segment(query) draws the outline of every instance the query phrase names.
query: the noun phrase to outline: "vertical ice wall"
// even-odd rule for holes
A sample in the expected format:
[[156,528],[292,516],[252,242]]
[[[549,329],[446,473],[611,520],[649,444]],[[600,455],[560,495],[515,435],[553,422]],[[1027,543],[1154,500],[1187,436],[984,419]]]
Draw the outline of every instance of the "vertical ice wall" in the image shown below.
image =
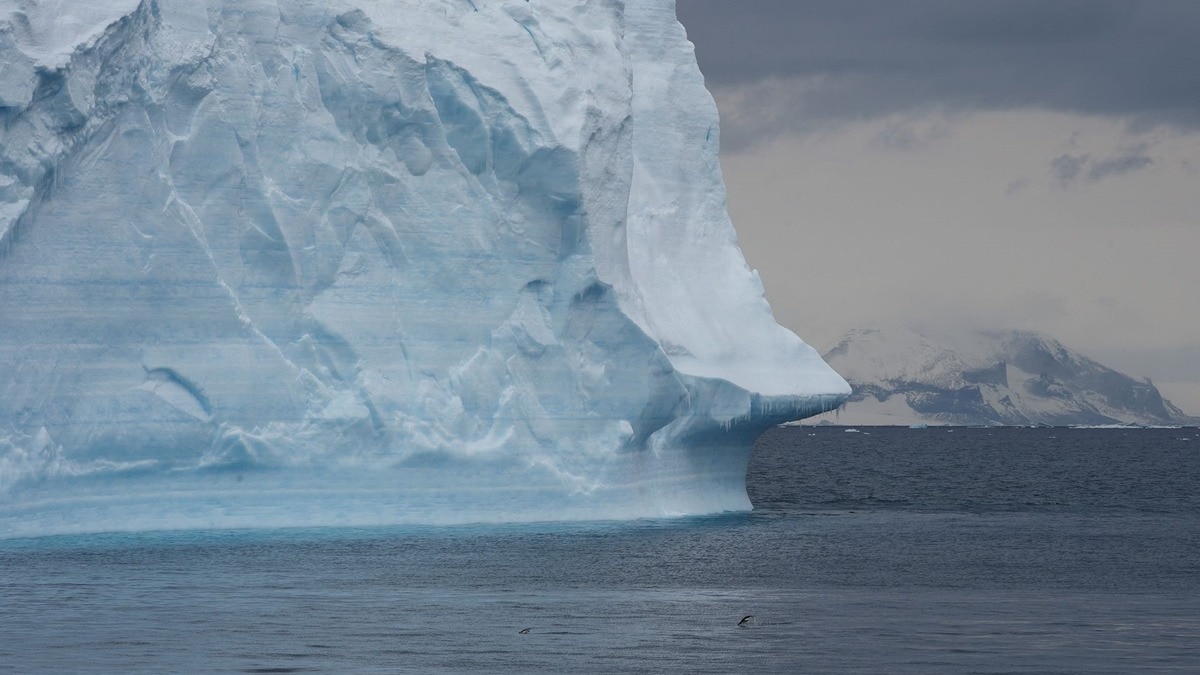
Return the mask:
[[717,165],[717,115],[670,0],[545,3],[520,0],[366,0],[320,3],[286,0],[109,3],[0,0],[0,534],[158,527],[624,517],[748,508],[743,479],[750,445],[763,427],[835,406],[849,390],[806,344],[774,322],[758,281],[736,246]]

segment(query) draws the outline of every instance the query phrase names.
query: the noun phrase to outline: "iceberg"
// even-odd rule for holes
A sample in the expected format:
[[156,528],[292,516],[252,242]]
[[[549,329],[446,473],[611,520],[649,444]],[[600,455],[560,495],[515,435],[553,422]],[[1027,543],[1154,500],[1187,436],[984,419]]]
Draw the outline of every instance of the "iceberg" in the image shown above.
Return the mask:
[[744,478],[752,442],[769,426],[833,409],[849,395],[849,387],[806,343],[774,321],[760,282],[737,247],[718,163],[718,117],[671,0],[592,0],[559,4],[514,0],[141,0],[0,0],[0,536],[185,528],[488,522],[652,517],[749,509]]

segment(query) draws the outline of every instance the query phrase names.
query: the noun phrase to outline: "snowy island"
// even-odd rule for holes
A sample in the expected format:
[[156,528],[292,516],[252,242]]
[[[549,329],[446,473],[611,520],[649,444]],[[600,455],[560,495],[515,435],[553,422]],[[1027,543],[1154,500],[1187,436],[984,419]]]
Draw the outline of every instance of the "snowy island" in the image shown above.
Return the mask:
[[540,2],[520,0],[197,0],[185,3],[150,0],[0,0],[0,536],[144,529],[629,518],[748,509],[744,476],[752,442],[766,427],[836,408],[850,388],[806,343],[774,321],[759,280],[736,246],[717,158],[718,118],[671,0]]
[[1047,334],[1024,331],[967,331],[955,335],[919,334],[907,329],[852,329],[823,357],[852,383],[854,393],[840,409],[814,419],[811,423],[858,425],[1068,426],[1165,426],[1196,425],[1200,419],[1189,416],[1164,397],[1150,380],[1129,377],[1069,348]]

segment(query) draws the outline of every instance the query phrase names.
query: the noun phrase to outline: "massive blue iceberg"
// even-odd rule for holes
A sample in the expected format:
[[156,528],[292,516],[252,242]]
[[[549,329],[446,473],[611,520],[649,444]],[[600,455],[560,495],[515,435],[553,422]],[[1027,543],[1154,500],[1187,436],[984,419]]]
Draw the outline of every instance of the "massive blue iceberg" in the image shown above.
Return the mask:
[[806,343],[774,322],[759,280],[737,249],[717,160],[718,118],[671,0],[330,0],[0,0],[0,536],[134,529],[624,518],[746,509],[745,472],[752,441],[768,426],[836,407],[849,389]]

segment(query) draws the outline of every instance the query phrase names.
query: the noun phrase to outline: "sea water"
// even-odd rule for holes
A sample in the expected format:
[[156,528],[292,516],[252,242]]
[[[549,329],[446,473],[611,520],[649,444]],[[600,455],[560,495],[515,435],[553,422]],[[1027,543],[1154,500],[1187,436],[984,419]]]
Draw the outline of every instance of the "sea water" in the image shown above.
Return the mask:
[[748,482],[755,512],[673,520],[559,525],[115,534],[0,541],[0,672],[163,672],[654,672],[1107,673],[1200,671],[1200,429],[910,429],[790,427],[770,430],[756,445]]

